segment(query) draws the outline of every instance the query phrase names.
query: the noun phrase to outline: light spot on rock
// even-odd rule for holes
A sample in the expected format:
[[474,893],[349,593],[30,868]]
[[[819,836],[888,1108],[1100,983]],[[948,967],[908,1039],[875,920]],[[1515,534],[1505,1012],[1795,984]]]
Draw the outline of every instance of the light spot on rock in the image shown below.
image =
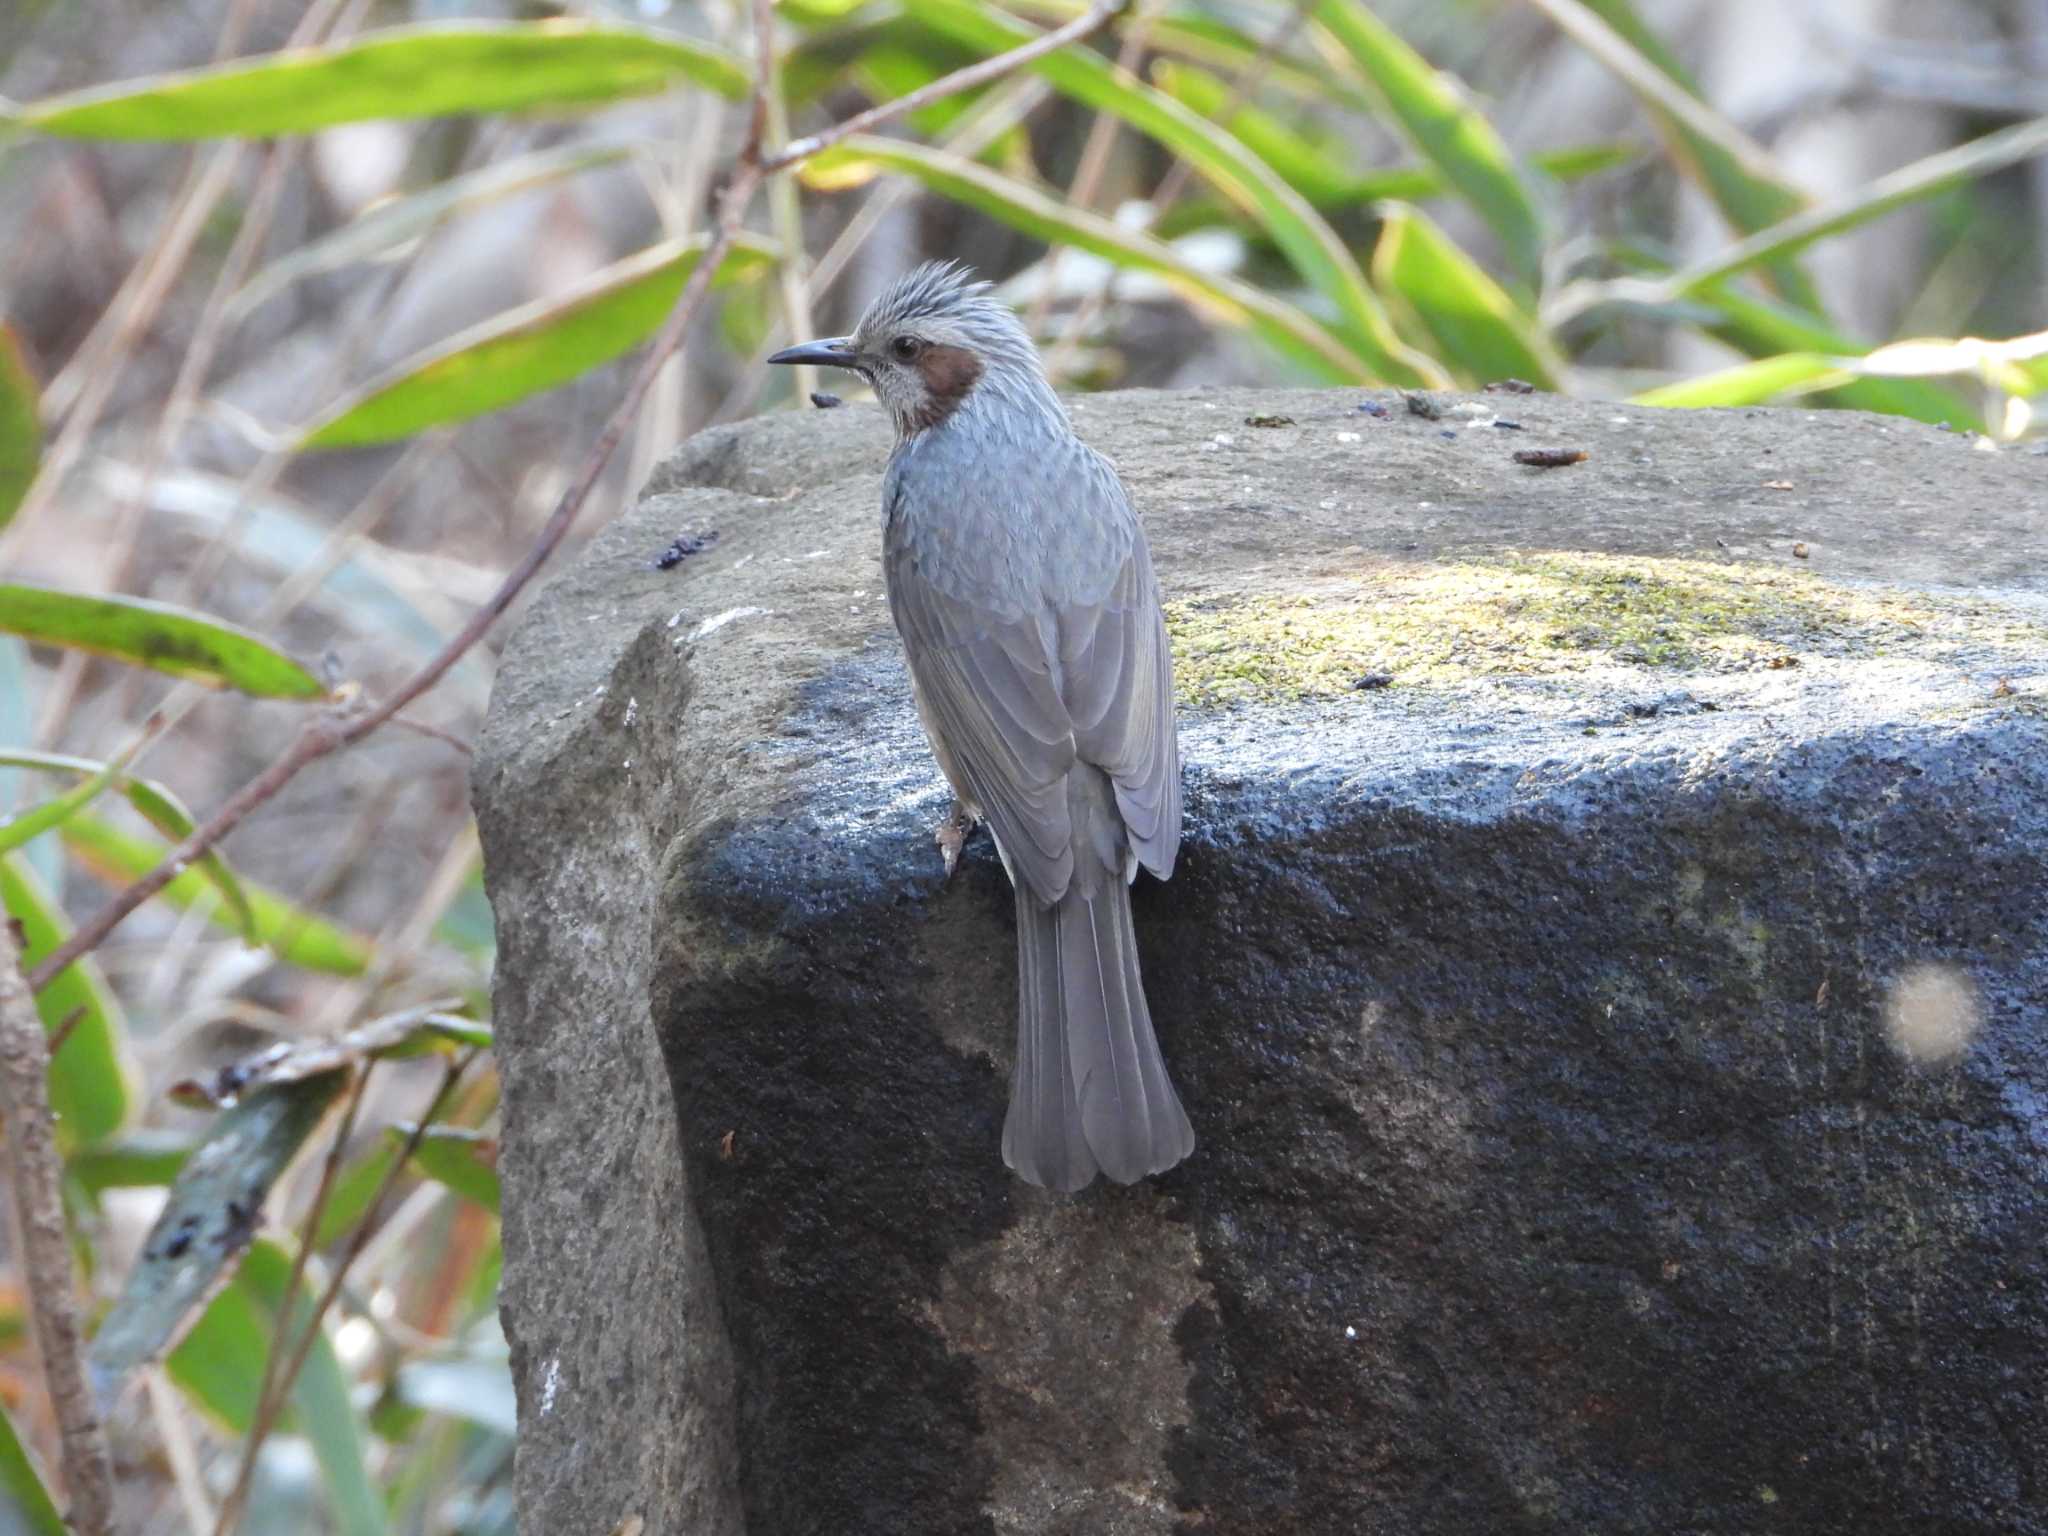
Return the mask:
[[769,611],[761,607],[749,605],[727,609],[700,622],[687,636],[688,641],[695,642],[741,619],[765,614]]
[[1958,1058],[1966,1049],[1982,1023],[1982,1005],[1973,982],[1959,970],[1945,965],[1931,964],[1911,968],[1894,982],[1885,1001],[1884,1014],[1887,1034],[1896,1050],[1923,1067],[1944,1065]]
[[541,1387],[539,1410],[543,1416],[552,1411],[560,1385],[560,1369],[558,1359],[550,1358],[544,1369]]
[[987,1510],[998,1533],[1046,1532],[1045,1511],[1060,1511],[1059,1530],[1164,1536],[1175,1528],[1174,1475],[1167,1462],[1176,1429],[1192,1422],[1188,1393],[1191,1374],[1173,1335],[1187,1309],[1210,1296],[1191,1229],[1163,1216],[1164,1201],[1081,1204],[1045,1202],[999,1238],[956,1255],[947,1266],[929,1316],[951,1351],[973,1363],[985,1445],[996,1467]]

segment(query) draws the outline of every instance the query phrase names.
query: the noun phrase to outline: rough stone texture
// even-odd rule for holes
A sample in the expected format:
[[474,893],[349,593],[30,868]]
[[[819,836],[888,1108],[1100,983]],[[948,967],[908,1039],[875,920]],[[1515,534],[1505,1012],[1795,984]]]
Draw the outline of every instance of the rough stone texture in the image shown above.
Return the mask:
[[[1490,398],[1440,422],[1359,413],[1357,392],[1092,396],[1076,423],[1118,461],[1149,524],[1191,695],[1242,702],[1182,712],[1190,814],[1179,872],[1135,898],[1153,1013],[1200,1142],[1189,1164],[1151,1183],[1050,1198],[1011,1179],[997,1153],[1015,1006],[1009,895],[985,838],[946,886],[928,833],[948,804],[922,744],[879,589],[877,488],[886,429],[868,409],[782,416],[696,438],[524,619],[501,671],[475,784],[501,944],[496,1003],[506,1095],[506,1314],[520,1399],[519,1499],[528,1536],[601,1536],[635,1513],[650,1536],[891,1533],[2048,1532],[2048,558],[2048,461],[1892,420],[1801,412],[1673,414],[1544,398]],[[677,534],[717,530],[717,544],[666,574],[648,564]],[[1509,461],[1525,446],[1584,447],[1588,463],[1542,472]],[[1949,1061],[1910,1061],[1893,1037],[1952,1044]]]

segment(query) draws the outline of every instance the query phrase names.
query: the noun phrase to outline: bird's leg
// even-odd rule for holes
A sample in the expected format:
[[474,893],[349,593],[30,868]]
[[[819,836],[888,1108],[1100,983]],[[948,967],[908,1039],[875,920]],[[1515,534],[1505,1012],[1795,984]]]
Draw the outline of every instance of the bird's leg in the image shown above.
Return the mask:
[[948,815],[941,822],[933,835],[942,855],[945,879],[950,880],[955,871],[965,842],[980,821],[980,817],[956,798]]

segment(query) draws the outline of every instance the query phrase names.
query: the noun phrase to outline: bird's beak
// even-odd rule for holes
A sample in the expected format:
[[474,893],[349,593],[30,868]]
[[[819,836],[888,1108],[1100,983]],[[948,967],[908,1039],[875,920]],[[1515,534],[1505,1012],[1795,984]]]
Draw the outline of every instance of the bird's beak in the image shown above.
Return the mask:
[[784,364],[830,366],[851,368],[855,366],[857,356],[852,336],[811,341],[787,348],[768,357],[766,361],[771,364]]

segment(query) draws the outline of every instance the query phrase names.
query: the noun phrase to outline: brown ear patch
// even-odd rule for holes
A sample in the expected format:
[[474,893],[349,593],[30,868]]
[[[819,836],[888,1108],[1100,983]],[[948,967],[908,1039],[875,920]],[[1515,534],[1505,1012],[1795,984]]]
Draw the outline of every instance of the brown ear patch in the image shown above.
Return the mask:
[[964,348],[948,345],[928,345],[919,353],[915,365],[925,386],[926,398],[924,406],[910,422],[911,430],[923,430],[940,424],[954,412],[982,375],[983,365],[973,353]]

